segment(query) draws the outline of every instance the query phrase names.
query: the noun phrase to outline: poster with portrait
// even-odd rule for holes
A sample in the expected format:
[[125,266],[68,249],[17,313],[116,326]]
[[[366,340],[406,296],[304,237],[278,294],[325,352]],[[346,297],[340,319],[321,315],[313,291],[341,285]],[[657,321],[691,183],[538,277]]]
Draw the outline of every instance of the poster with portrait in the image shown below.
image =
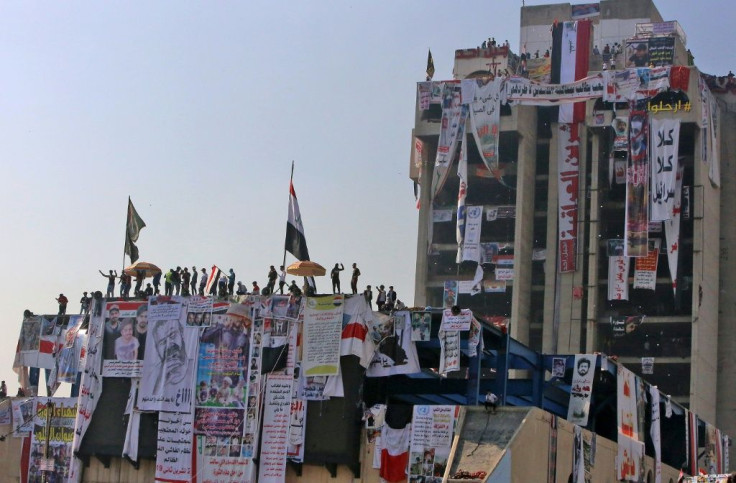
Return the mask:
[[[36,398],[35,405],[28,473],[28,482],[33,483],[45,481],[66,481],[69,475],[72,452],[71,448],[74,432],[74,424],[77,412],[77,398]],[[48,458],[44,458],[46,444],[47,418],[47,411],[51,411],[50,428],[48,435]],[[46,472],[42,473],[41,468],[48,468]],[[47,407],[48,403],[53,404],[52,408]]]
[[206,436],[198,436],[196,451],[198,476],[197,481],[203,483],[239,483],[255,481],[255,466],[252,460],[238,456],[241,446],[247,443],[238,436],[228,437]]
[[[229,436],[233,430],[242,436],[246,395],[249,379],[249,369],[248,362],[252,325],[250,304],[232,303],[215,307],[211,325],[203,329],[199,340],[198,363],[195,384],[195,433],[213,436]],[[226,423],[228,416],[234,417],[233,421]]]
[[613,149],[615,151],[628,151],[628,116],[616,116],[612,122],[612,126],[614,134]]
[[148,328],[148,302],[137,300],[135,301],[124,301],[106,302],[103,309],[104,324],[102,377],[140,377],[143,364],[143,358]]
[[189,298],[187,313],[186,325],[189,327],[196,326],[198,327],[203,326],[207,327],[211,325],[211,321],[213,310],[213,297],[207,296],[208,297],[195,295]]
[[198,327],[186,327],[187,299],[182,297],[156,297],[149,299],[148,312],[148,330],[138,403],[139,409],[175,412],[189,412],[194,401],[193,380],[198,351]]
[[23,437],[31,433],[33,429],[33,420],[35,412],[35,398],[29,398],[25,399],[12,399],[11,402],[12,420],[13,426],[13,437]]
[[412,336],[412,341],[428,341],[430,337],[432,314],[429,312],[412,312],[411,316]]
[[416,405],[413,409],[409,461],[409,481],[428,481],[432,478],[441,478],[445,471],[452,443],[456,421],[459,411],[459,407],[454,405]]
[[625,235],[624,254],[629,257],[646,257],[648,253],[649,194],[649,120],[647,112],[643,110],[635,110],[632,106],[629,119],[629,159],[627,169],[626,198],[625,209]]
[[565,374],[566,365],[566,361],[564,357],[554,357],[552,360],[552,377],[564,378]]
[[444,281],[443,298],[443,308],[450,308],[457,304],[457,299],[459,291],[458,282],[456,281]]
[[599,356],[592,354],[576,354],[574,363],[569,402],[567,420],[580,426],[586,426],[588,421],[590,406],[590,401],[593,387],[597,358]]
[[45,315],[28,317],[24,319],[21,328],[18,345],[19,350],[13,367],[20,367],[20,366],[52,369],[55,365],[55,352],[58,348],[59,338],[61,331],[61,326],[56,325],[57,319],[55,315]]
[[368,377],[380,377],[397,374],[412,374],[420,371],[415,343],[411,339],[411,316],[409,311],[399,311],[390,316],[386,314],[376,312],[368,328],[369,334],[377,347],[366,373]]

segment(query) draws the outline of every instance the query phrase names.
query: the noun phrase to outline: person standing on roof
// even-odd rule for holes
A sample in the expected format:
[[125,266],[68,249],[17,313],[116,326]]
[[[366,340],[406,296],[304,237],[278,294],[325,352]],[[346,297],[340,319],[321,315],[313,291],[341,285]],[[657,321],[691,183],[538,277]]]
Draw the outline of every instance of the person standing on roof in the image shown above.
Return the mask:
[[62,292],[57,299],[56,297],[56,299],[59,305],[58,315],[65,315],[68,302],[67,296],[66,298]]
[[278,274],[274,266],[272,264],[268,273],[268,282],[266,287],[267,295],[271,295],[274,293],[276,280],[278,279]]
[[105,275],[100,269],[99,272],[103,277],[108,279],[108,283],[105,297],[110,298],[114,297],[114,293],[115,281],[117,278],[117,272],[112,270],[109,271],[109,275]]
[[229,271],[228,281],[227,286],[229,295],[233,295],[234,291],[235,281],[236,276],[232,268]]
[[358,282],[358,278],[361,274],[360,270],[358,268],[356,263],[353,263],[352,266],[353,269],[352,273],[351,282],[351,286],[352,294],[354,295],[358,293],[358,288],[357,290]]
[[340,271],[344,270],[344,267],[342,263],[335,263],[335,267],[331,270],[330,275],[332,283],[333,294],[336,293],[341,293],[340,280]]

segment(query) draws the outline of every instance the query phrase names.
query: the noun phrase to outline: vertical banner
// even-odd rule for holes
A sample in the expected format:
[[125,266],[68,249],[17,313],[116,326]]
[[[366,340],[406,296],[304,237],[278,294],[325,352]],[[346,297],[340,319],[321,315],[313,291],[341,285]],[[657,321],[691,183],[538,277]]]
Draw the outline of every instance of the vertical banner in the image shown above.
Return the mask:
[[286,463],[289,435],[291,404],[293,376],[285,374],[268,374],[266,382],[263,421],[263,429],[258,481],[262,483],[280,483],[286,480]]
[[573,453],[572,476],[572,483],[586,483],[585,474],[585,468],[583,450],[583,436],[581,427],[575,424],[574,428]]
[[439,374],[445,376],[448,372],[459,371],[460,369],[460,331],[448,331],[440,330],[438,333],[441,349],[439,368]]
[[193,402],[194,372],[198,350],[198,327],[186,327],[187,307],[186,299],[178,297],[158,297],[149,299],[148,316],[148,330],[139,398],[139,409],[178,412],[190,412]]
[[580,426],[586,426],[588,421],[590,406],[590,402],[595,375],[597,359],[597,355],[591,354],[576,354],[571,385],[570,396],[567,419],[570,422]]
[[304,313],[303,333],[304,337],[304,350],[302,360],[302,368],[305,376],[322,376],[337,375],[339,370],[339,363],[343,313],[343,295],[334,295],[315,297],[308,297]]
[[629,258],[625,256],[609,256],[608,285],[608,300],[628,300],[629,296],[628,281],[629,266],[630,262]]
[[148,310],[147,301],[117,301],[106,303],[104,312],[105,320],[105,331],[103,341],[103,365],[102,376],[107,377],[140,377],[143,364],[143,353],[148,332],[139,333],[137,321],[141,317],[145,318]]
[[632,104],[629,122],[629,149],[630,153],[627,171],[625,221],[625,234],[624,255],[631,257],[645,257],[647,253],[648,228],[649,222],[648,212],[649,160],[648,156],[649,136],[648,116],[645,110],[636,110]]
[[651,119],[652,135],[651,191],[651,221],[662,221],[671,219],[674,206],[676,187],[676,177],[678,170],[678,160],[680,120],[667,118],[654,117]]
[[578,124],[569,124],[559,123],[558,128],[558,232],[559,256],[559,271],[563,273],[576,271],[576,248],[578,208],[579,158],[580,139],[578,132]]
[[639,441],[639,429],[637,399],[637,377],[622,365],[617,365],[617,410],[618,432],[618,454],[617,458],[618,470],[618,479],[628,481],[638,481],[644,454],[644,443]]
[[456,228],[456,239],[458,246],[456,259],[456,263],[462,262],[462,252],[465,234],[466,210],[467,182],[468,178],[467,169],[467,144],[466,140],[462,140],[461,153],[457,172],[459,181]]
[[504,80],[502,76],[498,76],[486,84],[475,89],[475,95],[470,107],[470,117],[473,135],[482,159],[487,169],[492,173],[498,171],[498,156],[501,86]]
[[[68,481],[72,454],[71,447],[74,434],[74,423],[77,413],[77,398],[36,398],[34,406],[33,429],[28,470],[28,482],[53,481]],[[50,428],[47,429],[47,411],[51,411]],[[48,443],[48,458],[45,457],[45,448]],[[53,409],[48,406],[53,404]]]
[[458,290],[458,281],[444,281],[443,298],[443,308],[450,308],[457,304]]
[[193,431],[193,412],[179,413],[159,412],[156,460],[155,481],[160,482],[191,482],[193,475],[193,442],[195,438]]
[[442,477],[446,468],[453,438],[455,422],[458,414],[458,406],[450,405],[416,405],[413,409],[409,462],[409,481],[426,481]]
[[628,145],[629,141],[628,136],[628,117],[624,116],[618,116],[613,119],[612,125],[614,133],[613,150],[616,151],[628,151]]
[[660,397],[658,388],[655,386],[650,386],[651,414],[650,435],[655,454],[655,460],[654,483],[661,483],[661,443],[660,420]]
[[481,228],[483,216],[483,205],[479,206],[466,206],[465,236],[462,251],[462,262],[467,260],[480,262],[480,250]]
[[20,438],[24,437],[32,433],[34,416],[36,407],[35,406],[35,398],[30,398],[26,399],[13,399],[10,401],[11,405],[12,420],[13,426],[13,437]]
[[681,167],[677,170],[675,189],[675,197],[671,217],[663,223],[664,227],[667,259],[672,281],[673,290],[676,294],[677,288],[677,277],[679,253],[679,241],[681,212],[682,186],[683,168]]
[[557,425],[558,423],[556,415],[552,414],[550,419],[549,446],[548,460],[547,477],[547,483],[557,483],[556,472],[556,465],[558,445],[558,432]]
[[381,377],[398,374],[412,374],[420,371],[418,356],[415,343],[411,339],[411,317],[409,311],[400,311],[391,316],[375,312],[369,327],[369,333],[376,346],[376,350],[366,373],[367,377]]
[[656,278],[661,239],[650,239],[648,242],[648,255],[644,257],[635,258],[635,271],[634,275],[633,288],[647,289],[654,291],[656,288]]
[[461,105],[460,86],[447,83],[443,91],[443,109],[440,132],[432,181],[431,194],[433,199],[442,188],[448,176],[450,167],[457,147],[457,141],[464,136],[464,127],[468,110],[467,105]]

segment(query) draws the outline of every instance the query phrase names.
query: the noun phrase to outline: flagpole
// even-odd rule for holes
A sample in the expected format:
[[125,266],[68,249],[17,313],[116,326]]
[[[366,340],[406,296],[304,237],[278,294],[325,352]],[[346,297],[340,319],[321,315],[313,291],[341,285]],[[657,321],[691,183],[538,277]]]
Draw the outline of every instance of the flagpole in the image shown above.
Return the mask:
[[125,250],[125,246],[127,242],[128,232],[128,227],[129,215],[131,200],[129,195],[129,203],[127,207],[126,208],[126,216],[125,231],[124,244],[123,259],[121,271],[121,275],[124,271],[125,267],[125,256],[126,254]]
[[[290,181],[290,186],[289,190],[291,191],[291,186],[293,182],[294,164],[294,160],[292,160],[291,170]],[[286,254],[287,252],[286,248],[286,244],[284,244],[284,249],[282,265],[283,266],[285,267]],[[289,201],[291,196],[289,193]]]

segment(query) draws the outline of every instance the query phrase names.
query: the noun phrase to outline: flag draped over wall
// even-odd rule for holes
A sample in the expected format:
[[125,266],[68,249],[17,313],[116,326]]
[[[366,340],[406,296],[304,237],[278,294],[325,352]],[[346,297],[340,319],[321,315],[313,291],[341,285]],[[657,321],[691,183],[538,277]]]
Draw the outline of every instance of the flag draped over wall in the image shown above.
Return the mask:
[[296,258],[301,261],[309,260],[309,255],[301,216],[297,198],[294,190],[293,183],[290,183],[290,190],[288,216],[286,233],[285,250],[292,254]]
[[130,256],[131,263],[135,263],[139,257],[139,252],[135,242],[137,242],[141,229],[146,226],[145,222],[140,217],[134,207],[130,198],[129,199],[127,214],[126,235],[124,253]]

